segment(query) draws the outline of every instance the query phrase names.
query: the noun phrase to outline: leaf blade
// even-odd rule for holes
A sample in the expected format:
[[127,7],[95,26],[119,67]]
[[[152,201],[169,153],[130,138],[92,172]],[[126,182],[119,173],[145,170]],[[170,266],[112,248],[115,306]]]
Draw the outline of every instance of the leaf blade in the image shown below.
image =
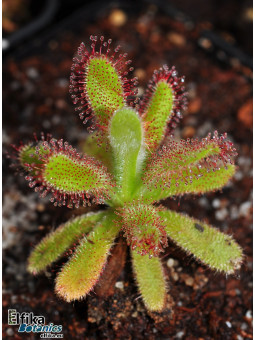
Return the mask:
[[137,197],[143,197],[150,202],[166,198],[173,195],[181,195],[187,193],[201,193],[222,188],[233,175],[235,171],[235,167],[233,164],[232,158],[236,155],[236,151],[232,143],[225,139],[225,135],[219,136],[216,132],[212,139],[210,135],[201,141],[196,140],[192,140],[176,142],[172,141],[167,145],[162,147],[160,151],[151,156],[147,163],[142,177],[143,185],[138,191]]
[[98,213],[89,213],[85,215],[80,216],[64,224],[59,227],[54,231],[44,237],[41,241],[35,248],[30,255],[28,261],[28,270],[30,273],[37,274],[42,271],[46,270],[49,265],[59,259],[71,246],[74,243],[83,235],[89,232],[99,221],[104,215],[103,211]]
[[69,302],[71,301],[80,299],[84,297],[91,291],[98,280],[102,271],[103,271],[108,256],[115,239],[118,234],[120,229],[117,223],[115,223],[116,216],[113,212],[108,212],[105,217],[92,233],[89,234],[88,237],[83,240],[77,248],[75,254],[70,259],[62,268],[56,279],[56,283],[55,290],[58,295],[59,296]]
[[146,307],[153,312],[159,312],[163,310],[165,305],[166,299],[166,284],[162,265],[158,257],[154,257],[150,259],[146,256],[142,256],[136,252],[131,250],[132,261],[133,269],[140,294],[141,294]]
[[240,268],[242,261],[242,251],[238,244],[234,241],[232,237],[223,233],[201,221],[191,218],[169,210],[159,212],[159,214],[164,220],[166,224],[166,231],[168,235],[176,244],[182,248],[189,254],[193,254],[194,257],[211,268],[229,274],[233,274],[236,270]]
[[132,104],[130,96],[136,95],[136,78],[128,80],[127,76],[130,70],[128,65],[132,62],[126,60],[127,53],[117,55],[121,46],[118,46],[112,53],[110,47],[111,39],[104,42],[104,36],[100,37],[99,46],[97,43],[98,37],[91,36],[91,50],[82,42],[78,49],[77,55],[73,60],[72,70],[70,78],[70,91],[73,102],[76,106],[76,110],[80,111],[80,117],[86,123],[91,117],[95,127],[99,127],[102,131],[106,131],[109,123],[110,118],[116,110],[120,109],[128,103]]
[[[49,193],[53,194],[51,200],[55,206],[60,205],[66,205],[71,208],[74,206],[78,208],[81,201],[84,205],[90,204],[91,197],[93,203],[99,204],[109,199],[111,193],[115,184],[111,175],[103,164],[92,157],[80,154],[66,142],[64,144],[62,140],[55,140],[53,138],[47,141],[39,141],[36,146],[30,146],[24,149],[25,151],[23,158],[21,158],[23,148],[20,152],[19,158],[31,163],[20,163],[28,173],[27,179],[31,188],[35,188],[35,191],[40,192],[40,196],[44,197]],[[30,155],[30,150],[34,152]]]
[[195,167],[191,169],[192,173],[192,180],[189,174],[185,174],[185,180],[181,180],[177,175],[172,175],[170,185],[168,176],[164,176],[157,178],[157,182],[156,182],[148,187],[144,186],[141,190],[139,194],[148,202],[153,202],[161,200],[167,198],[171,196],[175,196],[187,194],[201,194],[212,191],[218,190],[224,187],[235,173],[236,168],[233,164],[226,167],[223,167],[218,170],[208,172],[206,168],[198,169]]
[[155,151],[161,144],[166,134],[169,124],[173,129],[181,117],[180,110],[186,106],[186,100],[183,86],[180,84],[184,81],[184,77],[178,78],[177,73],[174,67],[169,70],[165,64],[164,67],[158,71],[155,71],[146,91],[145,96],[140,105],[139,111],[143,118],[145,129],[145,142],[148,148],[151,152]]
[[88,62],[86,74],[86,88],[87,96],[91,105],[92,110],[94,111],[100,124],[104,126],[107,126],[109,119],[116,110],[122,108],[125,104],[124,97],[124,93],[120,79],[119,75],[114,67],[110,61],[103,56],[91,58]]

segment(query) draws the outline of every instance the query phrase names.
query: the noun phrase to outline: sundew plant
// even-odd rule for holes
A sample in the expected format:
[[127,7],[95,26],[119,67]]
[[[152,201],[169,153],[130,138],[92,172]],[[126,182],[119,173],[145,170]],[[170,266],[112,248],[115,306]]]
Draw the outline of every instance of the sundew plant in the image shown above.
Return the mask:
[[221,232],[206,223],[167,209],[157,202],[170,197],[178,197],[187,194],[201,194],[222,188],[235,173],[233,161],[236,151],[231,142],[226,139],[226,135],[210,134],[200,141],[197,139],[174,141],[172,133],[181,116],[181,111],[186,107],[186,94],[183,86],[184,78],[178,76],[174,66],[170,70],[166,65],[154,73],[142,100],[136,99],[136,79],[128,79],[128,74],[132,69],[126,53],[119,53],[119,46],[113,50],[110,48],[111,40],[106,41],[92,36],[89,49],[82,42],[73,61],[70,83],[70,94],[84,124],[88,122],[91,135],[87,138],[86,154],[82,154],[67,143],[42,134],[42,139],[16,147],[18,161],[27,173],[26,178],[30,186],[43,197],[49,194],[55,206],[66,206],[77,209],[80,205],[104,204],[102,211],[82,215],[73,219],[62,225],[45,237],[33,250],[28,261],[28,271],[34,274],[42,272],[76,245],[75,250],[56,276],[55,290],[57,295],[68,302],[84,298],[93,288],[100,278],[118,236],[122,234],[130,248],[133,270],[139,291],[148,310],[161,312],[165,307],[167,290],[166,280],[160,257],[170,239],[190,255],[213,270],[230,275],[240,268],[242,260],[242,251],[232,237]]

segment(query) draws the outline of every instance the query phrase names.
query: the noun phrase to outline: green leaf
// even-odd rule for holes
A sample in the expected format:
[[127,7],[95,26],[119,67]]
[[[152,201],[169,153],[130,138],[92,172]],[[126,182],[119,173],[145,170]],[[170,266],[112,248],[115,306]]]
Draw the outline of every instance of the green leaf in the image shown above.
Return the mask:
[[147,202],[152,202],[156,201],[161,200],[174,195],[195,194],[200,194],[212,191],[218,190],[225,186],[230,179],[235,173],[235,165],[228,165],[230,166],[223,167],[213,171],[206,168],[200,168],[194,167],[190,168],[190,171],[183,171],[181,175],[174,173],[170,174],[166,174],[160,177],[156,178],[154,182],[150,183],[150,186],[143,186],[139,194]]
[[121,80],[117,71],[111,61],[105,56],[101,55],[102,56],[95,56],[89,59],[87,66],[86,75],[86,92],[87,98],[96,116],[99,123],[104,126],[108,126],[109,119],[113,114],[116,110],[122,108],[125,104],[124,96],[124,92],[122,86]]
[[35,187],[35,191],[39,191],[42,198],[51,192],[53,196],[50,201],[55,202],[54,205],[66,205],[72,208],[74,203],[77,208],[82,200],[83,205],[90,204],[90,197],[93,202],[98,204],[102,203],[109,198],[109,194],[114,186],[114,182],[106,167],[99,161],[91,157],[83,156],[70,146],[67,142],[63,143],[63,140],[58,140],[52,139],[48,141],[39,142],[36,146],[32,148],[33,154],[30,154],[30,151],[26,151],[23,156],[29,164],[25,164],[25,167],[28,172],[26,178],[29,182],[30,188]]
[[186,101],[183,84],[184,78],[177,77],[177,72],[173,66],[170,70],[165,64],[159,71],[155,71],[149,85],[144,97],[140,105],[139,111],[143,118],[145,129],[145,143],[150,152],[154,152],[160,145],[163,141],[169,125],[174,128],[181,117],[181,113],[180,110],[186,106]]
[[150,259],[148,256],[142,256],[135,251],[131,251],[133,267],[134,272],[139,290],[142,297],[145,305],[150,311],[154,312],[158,312],[162,311],[165,305],[166,297],[166,284],[164,276],[163,269],[160,259],[158,257],[154,257]]
[[97,213],[89,213],[85,215],[80,216],[62,225],[42,239],[42,240],[35,248],[32,252],[29,258],[28,263],[28,271],[34,274],[36,274],[44,270],[55,261],[61,257],[74,243],[78,241],[80,237],[89,232],[104,216],[104,212],[99,212]]
[[161,150],[153,155],[148,161],[142,178],[144,185],[137,189],[136,197],[143,197],[149,202],[162,199],[175,195],[181,195],[187,193],[204,193],[208,191],[219,189],[223,187],[233,175],[235,171],[235,166],[231,164],[233,158],[236,154],[233,144],[225,139],[225,136],[218,137],[216,132],[214,136],[211,140],[210,135],[200,142],[197,140],[192,140],[176,142],[172,141],[167,146],[163,146]]
[[44,149],[42,144],[41,142],[36,146],[32,145],[32,143],[30,144],[25,145],[20,148],[18,154],[18,158],[21,165],[21,166],[27,170],[32,164],[35,166],[39,166],[43,165],[43,163],[42,156],[47,155],[49,151]]
[[78,159],[74,159],[68,155],[60,154],[52,154],[48,159],[44,167],[42,174],[45,181],[48,185],[61,191],[83,193],[87,191],[91,191],[95,189],[105,188],[110,187],[110,179],[108,175],[90,158]]
[[142,128],[140,120],[134,110],[126,108],[123,108],[115,113],[112,119],[110,127],[110,143],[112,147],[114,160],[114,172],[119,190],[121,199],[124,201],[128,201],[137,184],[138,175],[141,169],[141,165],[144,158],[144,150],[142,144]]
[[64,265],[56,280],[56,287],[55,289],[57,294],[68,302],[83,298],[91,291],[98,280],[105,266],[107,258],[110,253],[110,250],[113,245],[114,240],[118,234],[120,229],[116,221],[116,215],[112,212],[108,212],[105,217],[88,236],[83,239],[77,248],[75,254],[70,259],[67,264]]
[[221,160],[223,164],[231,163],[231,159],[236,155],[236,150],[231,142],[226,139],[226,134],[219,136],[216,131],[212,139],[210,134],[205,138],[200,141],[197,139],[182,140],[178,142],[172,140],[168,142],[168,144],[163,146],[162,149],[152,155],[148,161],[146,169],[146,178],[148,179],[157,173],[161,174],[168,172],[178,171],[180,169],[185,169],[189,166],[198,164],[203,160],[209,159]]
[[167,124],[171,117],[171,113],[173,106],[173,90],[169,85],[166,80],[161,80],[157,84],[148,106],[143,120],[144,120],[146,129],[145,130],[145,135],[146,143],[151,151],[155,150],[159,145],[164,137],[167,126]]
[[151,206],[139,204],[135,206],[128,206],[122,209],[118,209],[118,213],[123,219],[123,224],[122,228],[124,232],[124,235],[127,239],[128,245],[130,245],[133,250],[135,250],[142,255],[148,254],[150,257],[159,255],[159,253],[163,251],[163,248],[167,246],[167,236],[164,227],[164,222],[158,215],[158,211],[161,209]]
[[103,36],[99,39],[95,36],[91,36],[91,48],[87,48],[83,42],[79,47],[76,55],[73,59],[73,64],[71,68],[70,87],[71,98],[76,106],[76,111],[80,111],[79,116],[85,123],[92,118],[93,125],[88,128],[93,130],[96,126],[102,131],[107,132],[110,119],[115,111],[130,103],[133,107],[132,97],[137,93],[136,88],[137,82],[137,78],[127,79],[128,73],[134,69],[129,67],[131,60],[126,60],[128,53],[122,53],[118,54],[121,46],[117,46],[112,52],[110,47],[111,43],[111,39],[105,42]]
[[238,244],[234,241],[232,237],[223,233],[212,227],[200,221],[177,213],[172,211],[161,211],[157,214],[166,222],[166,231],[168,235],[176,244],[184,249],[188,254],[192,254],[196,259],[209,266],[210,268],[230,274],[234,273],[236,270],[240,268],[242,261],[242,251]]

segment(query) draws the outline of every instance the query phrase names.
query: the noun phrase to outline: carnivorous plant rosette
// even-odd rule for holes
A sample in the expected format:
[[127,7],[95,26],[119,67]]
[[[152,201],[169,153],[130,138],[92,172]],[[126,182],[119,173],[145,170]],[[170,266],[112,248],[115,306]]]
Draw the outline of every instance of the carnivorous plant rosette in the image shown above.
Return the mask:
[[28,270],[34,274],[40,273],[66,253],[76,243],[76,250],[57,275],[55,288],[57,295],[68,301],[84,298],[93,288],[99,279],[118,235],[122,233],[130,247],[133,269],[139,291],[147,308],[152,311],[163,311],[166,302],[167,284],[161,261],[159,256],[167,245],[169,238],[200,262],[217,271],[232,274],[240,267],[242,260],[242,251],[232,237],[225,234],[205,223],[154,204],[165,198],[187,194],[201,194],[222,188],[235,173],[233,161],[236,151],[231,142],[226,139],[226,135],[210,134],[200,141],[196,139],[176,141],[172,138],[171,133],[181,117],[181,111],[186,105],[186,96],[183,85],[184,78],[178,76],[174,66],[170,69],[166,66],[154,73],[144,97],[139,104],[135,98],[137,80],[126,78],[132,69],[126,54],[119,54],[119,45],[114,51],[110,47],[112,40],[104,41],[104,38],[91,37],[92,45],[88,50],[82,42],[73,61],[70,90],[73,101],[82,120],[86,123],[90,118],[90,129],[92,133],[88,138],[87,154],[82,155],[66,142],[42,135],[41,139],[29,144],[16,147],[19,161],[26,172],[29,185],[43,197],[49,194],[55,206],[66,205],[71,208],[78,208],[80,204],[104,204],[108,208],[98,212],[86,214],[75,218],[62,225],[43,239],[35,248],[29,257]]

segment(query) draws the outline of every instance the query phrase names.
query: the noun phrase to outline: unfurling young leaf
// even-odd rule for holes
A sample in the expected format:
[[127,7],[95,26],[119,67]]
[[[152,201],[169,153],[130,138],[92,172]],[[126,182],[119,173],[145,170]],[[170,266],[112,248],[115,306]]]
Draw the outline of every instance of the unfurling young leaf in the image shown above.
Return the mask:
[[207,224],[151,204],[172,196],[188,194],[200,194],[223,187],[233,175],[236,169],[232,158],[237,154],[232,143],[216,133],[198,141],[198,139],[176,142],[172,138],[172,132],[182,115],[181,111],[186,105],[186,96],[183,84],[184,77],[177,77],[177,72],[174,67],[170,69],[166,66],[155,72],[141,103],[137,105],[139,99],[134,99],[136,79],[127,79],[130,61],[125,61],[126,54],[118,54],[119,46],[112,52],[110,47],[111,41],[91,36],[92,45],[90,49],[81,44],[73,61],[70,90],[76,109],[85,123],[91,118],[89,130],[94,132],[92,136],[88,137],[83,156],[66,142],[42,135],[41,140],[14,148],[20,165],[26,172],[30,187],[35,189],[43,197],[50,193],[55,206],[66,205],[71,208],[78,208],[81,202],[85,205],[93,203],[106,205],[106,209],[94,214],[82,215],[62,225],[43,239],[30,255],[28,270],[35,274],[41,272],[62,256],[72,253],[68,263],[64,264],[56,279],[56,294],[68,302],[83,298],[92,291],[100,277],[117,236],[125,237],[130,247],[133,269],[139,291],[147,308],[153,312],[160,312],[166,307],[167,287],[163,269],[159,256],[167,246],[169,238],[188,253],[207,266],[217,271],[231,274],[240,268],[243,256],[240,248],[231,236],[225,235]]
[[116,111],[112,119],[109,132],[111,146],[112,146],[114,162],[114,171],[116,180],[119,187],[120,195],[123,201],[130,199],[131,195],[135,188],[137,175],[139,172],[141,165],[140,163],[144,153],[142,141],[142,128],[140,119],[134,110],[125,108]]

